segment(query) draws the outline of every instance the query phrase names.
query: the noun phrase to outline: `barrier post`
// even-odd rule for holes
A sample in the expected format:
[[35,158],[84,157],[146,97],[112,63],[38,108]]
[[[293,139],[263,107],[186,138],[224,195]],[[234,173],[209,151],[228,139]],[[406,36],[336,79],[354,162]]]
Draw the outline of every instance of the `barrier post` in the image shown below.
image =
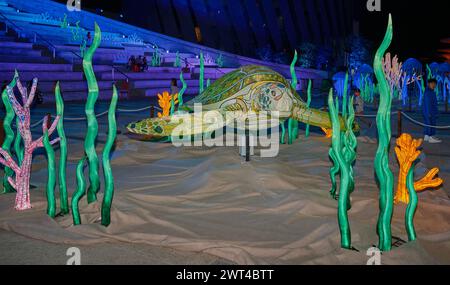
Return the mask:
[[412,97],[410,96],[408,96],[409,98],[408,97],[409,101],[408,99],[409,103],[409,112],[412,112]]
[[152,105],[150,109],[150,117],[153,118],[154,118],[155,113],[155,109],[153,105]]
[[249,130],[246,130],[245,133],[246,147],[245,145],[246,153],[246,162],[249,162],[250,160],[250,139]]
[[398,119],[397,132],[397,137],[400,137],[402,133],[402,111],[400,110],[397,111],[398,118],[396,119]]
[[449,98],[448,100],[448,94],[445,99],[445,113],[448,113],[448,102]]

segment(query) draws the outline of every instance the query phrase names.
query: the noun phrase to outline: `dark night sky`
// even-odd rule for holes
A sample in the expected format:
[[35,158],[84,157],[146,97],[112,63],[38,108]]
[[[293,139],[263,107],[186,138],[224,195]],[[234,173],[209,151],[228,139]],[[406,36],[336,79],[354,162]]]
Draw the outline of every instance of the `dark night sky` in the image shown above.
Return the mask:
[[360,19],[360,30],[362,35],[370,39],[377,46],[382,39],[386,28],[389,13],[391,13],[393,18],[394,32],[393,42],[390,50],[394,53],[399,55],[400,60],[404,60],[410,57],[415,57],[427,61],[437,60],[437,51],[440,46],[441,39],[450,37],[450,19],[446,2],[441,0],[395,0],[382,0],[382,12],[368,12],[366,8],[366,0],[355,0],[355,5],[360,8],[358,12]]
[[[367,0],[354,0],[354,5],[355,17],[359,19],[360,23],[360,31],[362,35],[372,41],[376,47],[384,35],[387,23],[388,13],[392,13],[394,26],[394,39],[391,47],[391,51],[399,56],[402,61],[410,57],[415,57],[426,61],[437,60],[437,51],[439,47],[439,40],[450,37],[450,17],[446,3],[446,1],[438,0],[381,0],[382,6],[382,12],[368,12],[366,8]],[[126,4],[126,0],[84,0],[82,5],[86,8],[99,8],[116,13],[120,13],[122,2]],[[128,15],[125,14],[125,22]],[[66,2],[65,0],[59,2]]]

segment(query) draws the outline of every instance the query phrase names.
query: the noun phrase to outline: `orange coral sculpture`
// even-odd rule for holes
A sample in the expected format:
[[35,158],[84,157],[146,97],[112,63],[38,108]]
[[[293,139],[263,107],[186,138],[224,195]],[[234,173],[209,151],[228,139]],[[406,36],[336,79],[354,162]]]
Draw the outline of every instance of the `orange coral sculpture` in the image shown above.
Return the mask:
[[332,129],[321,128],[322,130],[325,134],[326,138],[332,138],[332,133],[333,135]]
[[170,115],[170,111],[171,107],[172,96],[176,96],[174,98],[174,104],[178,104],[178,94],[170,95],[169,92],[165,91],[164,91],[162,95],[160,94],[158,94],[158,103],[160,106],[162,110],[162,114],[161,112],[158,112],[158,118],[167,117]]
[[[400,167],[399,174],[397,191],[394,199],[395,203],[401,202],[407,204],[409,203],[409,195],[406,183],[407,176],[414,161],[417,159],[421,152],[418,148],[422,145],[423,141],[422,139],[414,140],[410,134],[402,134],[396,141],[397,145],[395,149],[399,164]],[[429,188],[436,188],[443,184],[443,180],[439,178],[435,178],[439,171],[439,168],[432,168],[424,178],[414,183],[414,187],[417,192],[425,190]]]

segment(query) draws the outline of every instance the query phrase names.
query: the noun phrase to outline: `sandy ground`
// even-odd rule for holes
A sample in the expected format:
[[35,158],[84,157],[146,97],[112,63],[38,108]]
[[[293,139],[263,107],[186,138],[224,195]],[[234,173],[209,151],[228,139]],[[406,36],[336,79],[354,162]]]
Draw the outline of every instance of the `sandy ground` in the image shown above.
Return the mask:
[[[44,191],[47,177],[46,160],[42,151],[35,155],[31,183],[37,187],[31,191],[33,209],[23,212],[13,211],[14,195],[0,195],[0,264],[64,264],[68,257],[64,254],[69,246],[80,247],[83,264],[365,264],[368,259],[365,251],[377,242],[375,228],[378,211],[378,191],[373,177],[373,160],[376,148],[376,130],[373,126],[359,137],[358,158],[356,166],[356,192],[352,195],[353,207],[349,213],[354,245],[360,252],[340,250],[336,212],[337,203],[329,197],[330,182],[328,176],[330,164],[327,156],[329,141],[318,132],[305,140],[303,132],[293,146],[283,145],[278,156],[274,158],[253,157],[251,163],[246,163],[238,155],[238,147],[192,148],[175,148],[171,144],[151,143],[132,140],[123,134],[119,135],[112,160],[116,189],[112,212],[112,225],[106,229],[98,223],[100,215],[100,202],[88,205],[84,199],[80,204],[83,225],[74,228],[71,216],[57,217],[54,221],[45,215],[46,201]],[[441,189],[419,193],[420,202],[416,216],[417,241],[401,245],[382,257],[382,264],[450,264],[450,189],[445,185]],[[439,134],[445,141],[440,145],[425,144],[421,163],[416,167],[418,177],[428,169],[437,166],[441,168],[441,177],[450,182],[450,138],[448,131]],[[84,123],[66,122],[66,129],[69,139],[68,186],[71,194],[75,188],[75,167],[83,152]],[[392,226],[394,236],[406,241],[404,226],[404,205],[395,208]],[[145,112],[137,114],[120,114],[118,120],[121,130],[126,123],[148,116]],[[103,117],[100,121],[98,153],[102,151],[107,123]],[[66,107],[69,118],[83,113],[80,103]],[[421,129],[404,121],[404,128],[417,137],[421,136]],[[41,108],[32,116],[36,121],[49,110]],[[128,108],[143,107],[142,101],[122,106]],[[398,167],[392,152],[391,167],[396,175]],[[450,124],[450,115],[445,115],[439,124]],[[99,112],[107,108],[104,104],[99,106]]]

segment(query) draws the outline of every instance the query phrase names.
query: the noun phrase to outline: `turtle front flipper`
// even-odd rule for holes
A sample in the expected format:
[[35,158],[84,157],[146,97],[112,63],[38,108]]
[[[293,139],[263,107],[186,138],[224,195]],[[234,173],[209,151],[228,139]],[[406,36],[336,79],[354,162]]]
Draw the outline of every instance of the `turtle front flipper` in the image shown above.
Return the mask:
[[224,116],[218,111],[201,112],[202,115],[191,113],[175,113],[174,115],[160,118],[151,118],[136,122],[130,123],[127,127],[128,131],[132,134],[138,135],[142,140],[157,141],[165,140],[175,136],[183,136],[184,137],[198,135],[206,133],[211,133],[218,129],[222,128],[228,123],[223,120]]

